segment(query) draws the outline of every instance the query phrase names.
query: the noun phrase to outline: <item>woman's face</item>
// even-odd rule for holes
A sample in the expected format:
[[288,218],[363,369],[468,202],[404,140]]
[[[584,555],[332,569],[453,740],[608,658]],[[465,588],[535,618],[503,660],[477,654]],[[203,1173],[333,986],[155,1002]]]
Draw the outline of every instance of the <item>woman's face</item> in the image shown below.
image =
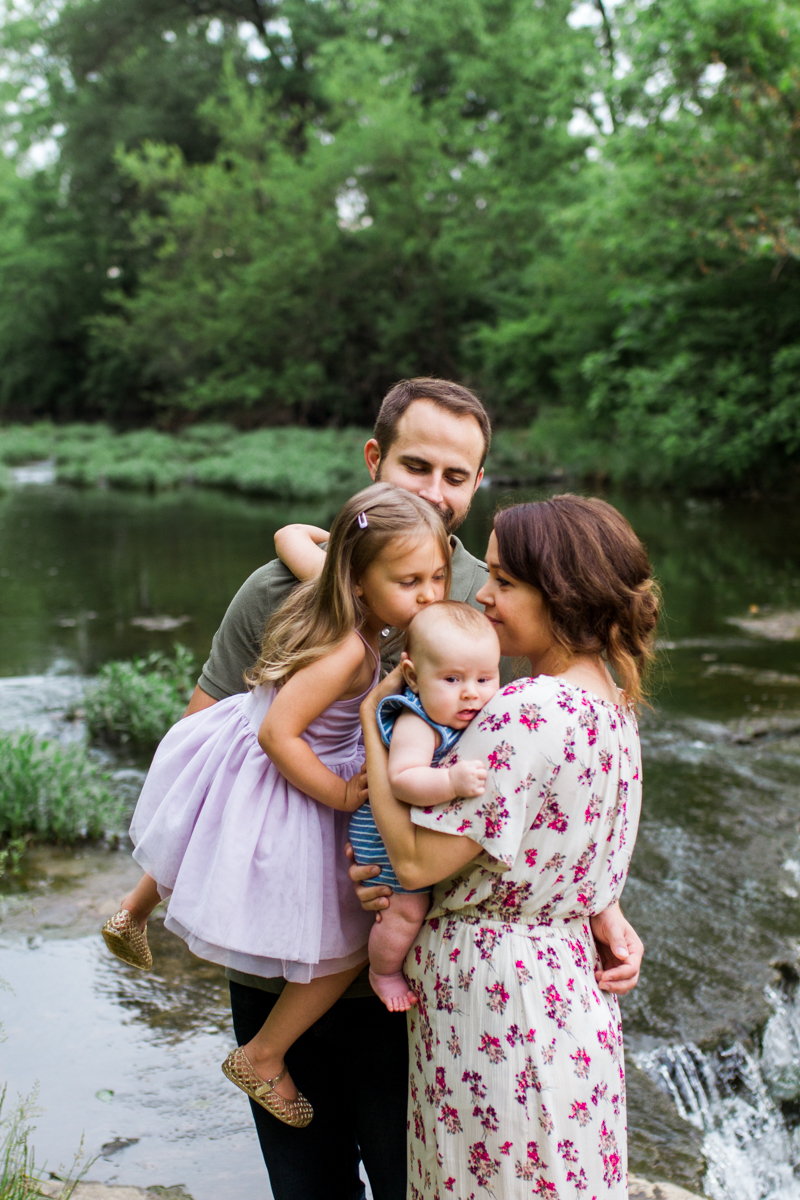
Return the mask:
[[489,570],[489,579],[477,593],[476,600],[484,606],[486,615],[497,632],[502,654],[509,657],[524,657],[530,660],[534,673],[541,668],[550,651],[554,650],[554,641],[543,595],[538,589],[511,576],[500,567],[496,535],[492,532],[488,545],[486,559]]

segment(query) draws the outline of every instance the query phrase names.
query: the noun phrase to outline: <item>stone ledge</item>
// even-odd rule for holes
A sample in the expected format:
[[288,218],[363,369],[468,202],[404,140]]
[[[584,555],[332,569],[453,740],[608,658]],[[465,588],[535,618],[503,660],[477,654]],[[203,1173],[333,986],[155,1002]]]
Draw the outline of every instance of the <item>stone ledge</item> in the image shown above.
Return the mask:
[[[119,1185],[105,1185],[93,1182],[78,1183],[71,1200],[192,1200],[182,1185],[149,1189]],[[701,1198],[676,1185],[661,1182],[653,1183],[637,1177],[629,1177],[629,1200],[701,1200]],[[61,1195],[65,1185],[57,1180],[39,1184],[40,1195],[55,1200]]]
[[652,1183],[641,1178],[629,1176],[629,1200],[702,1200],[695,1194],[689,1192],[677,1185],[662,1182]]
[[[193,1200],[188,1192],[180,1185],[147,1189],[132,1186],[114,1185],[105,1185],[95,1182],[81,1182],[71,1194],[71,1200]],[[61,1196],[64,1189],[67,1185],[60,1181],[43,1181],[38,1184],[39,1196],[55,1199]]]

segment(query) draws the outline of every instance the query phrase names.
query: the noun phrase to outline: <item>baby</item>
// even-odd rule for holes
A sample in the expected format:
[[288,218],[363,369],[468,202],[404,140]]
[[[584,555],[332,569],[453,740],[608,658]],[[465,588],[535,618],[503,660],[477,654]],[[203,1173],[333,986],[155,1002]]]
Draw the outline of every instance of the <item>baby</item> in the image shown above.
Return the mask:
[[[500,643],[487,617],[463,602],[441,601],[422,610],[410,624],[401,665],[407,686],[403,693],[382,699],[378,708],[378,722],[384,742],[389,746],[389,777],[395,796],[408,804],[426,807],[446,803],[458,797],[478,797],[486,790],[487,766],[479,760],[460,760],[451,752],[463,731],[499,688]],[[430,903],[430,890],[410,892],[399,886],[367,802],[351,817],[350,836],[358,865],[381,865],[381,874],[365,882],[369,885],[387,884],[394,890],[389,906],[372,928],[369,940],[370,985],[390,1011],[405,1011],[417,1002],[402,973],[402,964],[422,925]]]

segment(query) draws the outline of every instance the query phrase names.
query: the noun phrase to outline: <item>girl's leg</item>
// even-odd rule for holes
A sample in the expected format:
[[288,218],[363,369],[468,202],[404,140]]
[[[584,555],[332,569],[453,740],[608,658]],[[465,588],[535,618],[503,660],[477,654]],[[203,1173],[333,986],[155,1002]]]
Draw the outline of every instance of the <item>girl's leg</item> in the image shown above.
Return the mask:
[[160,897],[155,879],[144,873],[135,888],[121,901],[120,908],[128,911],[143,932],[147,921],[156,906],[160,903]]
[[[296,1040],[333,1006],[364,967],[363,961],[358,966],[339,973],[317,977],[307,984],[287,983],[266,1021],[254,1038],[242,1048],[255,1071],[263,1079],[272,1079],[283,1069],[285,1054]],[[296,1100],[298,1093],[289,1073],[276,1087],[277,1094],[288,1100]]]
[[381,921],[374,924],[369,938],[370,980],[372,988],[390,1011],[406,1011],[417,1002],[402,972],[403,962],[419,931],[430,905],[430,892],[420,893],[393,893],[389,907],[381,913]]

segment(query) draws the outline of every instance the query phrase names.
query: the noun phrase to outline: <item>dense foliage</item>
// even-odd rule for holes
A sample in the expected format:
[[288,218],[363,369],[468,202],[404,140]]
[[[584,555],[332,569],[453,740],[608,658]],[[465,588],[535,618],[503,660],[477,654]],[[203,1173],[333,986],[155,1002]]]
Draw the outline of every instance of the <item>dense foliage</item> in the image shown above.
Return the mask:
[[[362,488],[367,480],[362,450],[372,431],[355,427],[336,428],[274,427],[242,432],[220,422],[198,422],[173,433],[147,428],[120,433],[104,423],[61,423],[39,421],[28,424],[10,424],[0,427],[0,492],[14,486],[10,467],[42,460],[51,461],[56,482],[79,487],[106,487],[157,491],[188,485],[221,489],[288,500],[317,500],[336,495],[346,496]],[[596,471],[608,456],[599,447],[583,442],[579,449],[568,447],[565,437],[556,437],[553,423],[539,422],[535,432],[499,429],[494,435],[486,469],[491,478],[502,482],[539,482],[552,479],[562,461],[574,467],[576,474]]]
[[623,478],[715,487],[787,482],[800,467],[800,9],[790,0],[467,0],[47,0],[2,0],[6,159],[0,158],[0,413],[23,419],[44,415],[178,426],[198,416],[248,423],[368,424],[384,388],[399,376],[428,371],[475,384],[501,424],[534,424],[533,443],[542,459]]
[[72,844],[80,840],[98,838],[109,832],[117,833],[123,805],[109,788],[108,778],[80,745],[61,746],[54,742],[38,740],[30,733],[0,735],[0,847],[13,842],[15,851],[23,848],[26,840]]
[[90,738],[111,744],[123,745],[142,752],[151,753],[169,728],[182,717],[195,686],[197,667],[193,654],[185,647],[176,643],[173,656],[158,652],[128,661],[108,662],[100,669],[96,681],[87,688],[85,699],[85,719]]

